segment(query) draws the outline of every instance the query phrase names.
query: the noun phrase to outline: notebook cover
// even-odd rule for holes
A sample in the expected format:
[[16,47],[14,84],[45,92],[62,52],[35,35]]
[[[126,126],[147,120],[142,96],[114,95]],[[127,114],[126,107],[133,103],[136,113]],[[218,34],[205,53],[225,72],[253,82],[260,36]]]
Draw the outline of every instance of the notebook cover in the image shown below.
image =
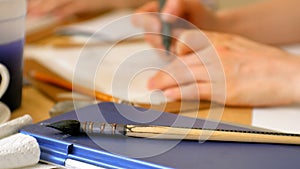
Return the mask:
[[[121,136],[103,135],[86,135],[74,136],[66,135],[54,129],[41,126],[40,123],[24,127],[20,132],[31,135],[38,139],[42,152],[41,159],[63,165],[65,159],[69,158],[108,168],[165,168],[163,167],[188,169],[197,168],[214,169],[218,168],[227,169],[237,169],[270,168],[274,169],[291,168],[297,168],[299,165],[300,147],[292,145],[268,144],[206,141],[207,142],[189,141],[165,140],[159,140]],[[137,108],[125,105],[110,103],[101,103],[97,105],[93,105],[52,118],[41,123],[50,123],[62,120],[75,119],[82,121],[88,121],[114,123],[129,124],[146,124],[191,127],[203,127],[207,128],[217,126],[218,129],[251,130],[251,129],[220,123],[210,122],[200,119],[195,119],[168,113],[163,113],[156,111]]]

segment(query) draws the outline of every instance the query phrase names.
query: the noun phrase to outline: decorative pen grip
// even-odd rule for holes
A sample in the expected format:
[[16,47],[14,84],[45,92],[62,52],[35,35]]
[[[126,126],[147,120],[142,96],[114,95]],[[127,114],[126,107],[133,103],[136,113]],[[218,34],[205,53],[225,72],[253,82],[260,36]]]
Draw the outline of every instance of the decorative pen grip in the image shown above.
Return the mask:
[[81,132],[99,134],[119,134],[123,135],[124,131],[124,125],[118,124],[98,123],[100,122],[84,122],[80,123],[80,128]]

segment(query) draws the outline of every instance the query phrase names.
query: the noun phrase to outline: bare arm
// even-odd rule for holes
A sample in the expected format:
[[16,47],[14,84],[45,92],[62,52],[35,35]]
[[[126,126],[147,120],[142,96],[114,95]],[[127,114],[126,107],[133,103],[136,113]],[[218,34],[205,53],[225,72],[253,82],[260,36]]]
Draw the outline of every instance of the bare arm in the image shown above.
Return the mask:
[[280,44],[300,42],[300,9],[299,11],[300,1],[298,0],[269,0],[263,2],[239,8],[229,10],[225,11],[221,11],[217,13],[217,21],[212,29],[214,30],[226,32],[239,34],[261,42],[272,44]]

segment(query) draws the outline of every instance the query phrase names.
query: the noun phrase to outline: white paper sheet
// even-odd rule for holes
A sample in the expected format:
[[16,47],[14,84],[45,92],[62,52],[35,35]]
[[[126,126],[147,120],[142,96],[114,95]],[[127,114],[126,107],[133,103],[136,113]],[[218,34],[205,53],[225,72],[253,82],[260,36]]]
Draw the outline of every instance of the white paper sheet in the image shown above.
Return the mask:
[[257,108],[253,110],[253,116],[252,123],[254,126],[261,127],[277,131],[289,133],[296,133],[300,134],[300,127],[299,123],[300,115],[300,107],[279,107],[277,108],[263,108],[257,109]]

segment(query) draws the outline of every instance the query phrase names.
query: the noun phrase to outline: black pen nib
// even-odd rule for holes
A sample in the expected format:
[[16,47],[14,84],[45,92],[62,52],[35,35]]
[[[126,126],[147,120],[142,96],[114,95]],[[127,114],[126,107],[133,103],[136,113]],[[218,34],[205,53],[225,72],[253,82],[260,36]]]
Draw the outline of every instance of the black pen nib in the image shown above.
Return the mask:
[[46,125],[48,127],[56,129],[64,133],[65,134],[75,135],[79,135],[80,133],[80,122],[76,120],[63,120],[65,121],[61,121]]

